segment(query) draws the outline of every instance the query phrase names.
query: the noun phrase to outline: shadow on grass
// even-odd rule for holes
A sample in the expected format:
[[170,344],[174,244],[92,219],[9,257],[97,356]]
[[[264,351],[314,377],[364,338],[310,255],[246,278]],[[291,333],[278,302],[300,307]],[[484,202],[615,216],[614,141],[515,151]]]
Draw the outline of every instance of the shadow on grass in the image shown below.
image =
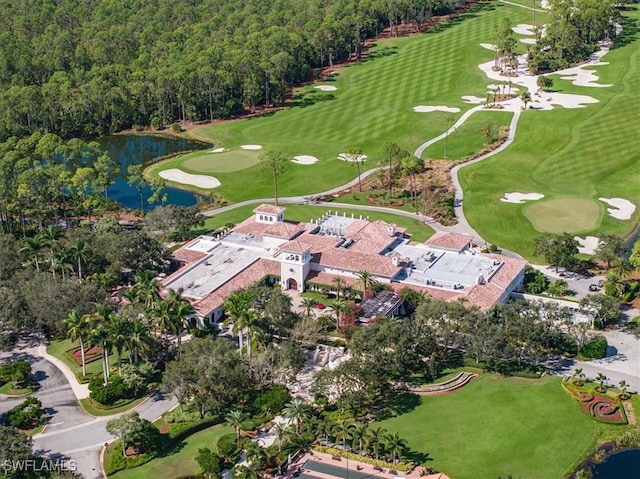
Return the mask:
[[321,94],[315,90],[305,94],[299,94],[293,95],[291,105],[293,107],[298,107],[305,108],[321,102],[331,101],[336,99],[335,95],[331,94]]
[[376,414],[377,420],[382,420],[393,417],[402,415],[411,412],[420,404],[421,400],[420,396],[408,393],[401,393],[397,394],[392,394]]
[[356,65],[363,64],[367,63],[376,59],[382,58],[398,54],[398,49],[395,45],[390,47],[387,47],[370,52],[365,58],[356,63]]
[[461,13],[457,13],[453,12],[449,14],[449,18],[445,21],[440,21],[432,28],[425,30],[424,34],[440,33],[468,19],[476,18],[478,13],[495,10],[497,6],[493,3],[482,2],[474,4],[467,12]]
[[[622,32],[616,38],[614,43],[611,48],[612,50],[618,48],[628,45],[636,40],[637,40],[638,26],[638,20],[624,16],[621,16],[618,20],[622,27]],[[622,11],[635,11],[638,7],[630,5],[624,8],[621,8]]]

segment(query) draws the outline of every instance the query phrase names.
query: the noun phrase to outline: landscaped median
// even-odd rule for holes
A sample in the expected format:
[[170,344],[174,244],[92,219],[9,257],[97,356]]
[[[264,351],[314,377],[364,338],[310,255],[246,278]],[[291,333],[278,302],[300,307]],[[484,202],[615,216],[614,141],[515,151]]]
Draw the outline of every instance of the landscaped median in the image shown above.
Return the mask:
[[628,422],[621,399],[611,397],[604,393],[599,393],[577,385],[564,382],[562,382],[563,389],[579,402],[581,408],[586,414],[599,421],[611,424],[627,424]]

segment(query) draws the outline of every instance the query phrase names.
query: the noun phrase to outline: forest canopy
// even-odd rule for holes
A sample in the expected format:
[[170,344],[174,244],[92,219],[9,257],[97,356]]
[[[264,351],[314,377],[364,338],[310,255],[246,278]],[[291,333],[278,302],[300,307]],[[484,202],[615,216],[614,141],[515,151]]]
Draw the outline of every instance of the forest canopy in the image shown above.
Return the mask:
[[162,126],[175,121],[193,121],[223,118],[260,105],[280,105],[288,88],[312,77],[314,70],[346,59],[359,57],[366,39],[388,27],[397,35],[399,24],[410,24],[418,31],[433,15],[446,13],[465,5],[469,0],[132,0],[0,0],[0,141],[12,135],[26,136],[37,130],[59,134],[63,137],[106,134],[134,126]]

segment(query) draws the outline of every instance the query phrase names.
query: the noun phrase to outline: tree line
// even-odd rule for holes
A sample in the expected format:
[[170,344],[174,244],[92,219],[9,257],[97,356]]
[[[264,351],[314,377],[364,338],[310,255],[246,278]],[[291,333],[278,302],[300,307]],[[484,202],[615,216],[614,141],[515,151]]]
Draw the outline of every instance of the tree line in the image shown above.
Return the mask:
[[95,0],[84,2],[37,0],[22,1],[7,0],[0,12],[0,140],[12,135],[25,136],[39,130],[59,134],[64,137],[101,135],[138,125],[158,127],[176,121],[195,121],[229,117],[246,109],[281,104],[289,87],[313,77],[313,70],[361,56],[365,39],[374,37],[387,26],[397,36],[401,24],[412,24],[418,31],[434,15],[448,13],[472,0],[282,0],[267,2],[259,0],[208,0],[196,3],[185,0]]

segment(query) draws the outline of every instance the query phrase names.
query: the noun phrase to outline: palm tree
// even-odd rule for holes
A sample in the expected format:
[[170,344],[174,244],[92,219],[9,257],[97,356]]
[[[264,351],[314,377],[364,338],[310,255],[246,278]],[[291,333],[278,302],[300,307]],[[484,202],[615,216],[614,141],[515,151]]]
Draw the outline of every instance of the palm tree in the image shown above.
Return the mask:
[[77,267],[78,278],[82,279],[83,276],[82,271],[82,265],[87,263],[91,257],[93,253],[90,247],[87,246],[83,240],[78,238],[68,249],[71,259],[76,263]]
[[398,432],[392,434],[391,433],[386,436],[385,440],[387,452],[392,454],[392,461],[395,465],[396,461],[396,457],[400,460],[401,455],[407,446],[407,441],[399,436]]
[[316,428],[316,437],[324,437],[325,444],[329,442],[329,438],[333,433],[336,423],[329,418],[325,417],[317,423]]
[[171,304],[165,300],[160,300],[150,312],[151,319],[155,327],[166,340],[168,331],[173,331],[173,316],[171,310]]
[[271,430],[271,431],[275,437],[278,448],[278,452],[281,453],[283,448],[283,444],[289,437],[290,429],[282,423],[277,423]]
[[347,150],[346,155],[347,159],[355,164],[357,168],[358,177],[359,191],[362,192],[361,175],[361,163],[364,163],[365,157],[361,148],[359,147],[352,147]]
[[149,327],[140,319],[136,319],[131,322],[127,346],[133,353],[133,358],[134,364],[138,364],[140,354],[148,350],[150,344]]
[[386,429],[378,426],[374,428],[370,428],[368,434],[366,444],[367,442],[367,448],[370,448],[374,454],[376,460],[380,459],[379,458],[379,454],[380,448],[383,444],[384,437],[387,433]]
[[278,178],[283,172],[286,161],[280,152],[264,152],[259,155],[259,161],[261,169],[264,172],[272,175],[274,183],[275,206],[278,206]]
[[267,455],[265,450],[260,446],[258,442],[251,441],[246,449],[246,455],[247,467],[255,471],[261,477],[266,467],[267,463]]
[[300,306],[305,309],[305,313],[307,317],[311,317],[311,310],[315,307],[317,303],[314,299],[305,297],[303,297]]
[[50,263],[54,263],[53,258],[55,252],[59,250],[60,244],[60,240],[65,236],[61,229],[52,225],[46,227],[41,229],[39,235],[38,235],[45,246],[49,251]]
[[135,283],[133,288],[138,298],[142,300],[148,310],[152,309],[160,298],[159,292],[160,286],[154,271],[141,271],[135,274]]
[[83,379],[86,375],[85,349],[84,340],[87,330],[88,322],[86,316],[80,316],[77,310],[72,310],[64,321],[63,321],[67,328],[67,338],[71,339],[72,341],[79,340],[81,353],[82,369]]
[[599,385],[598,390],[601,392],[605,392],[605,382],[609,379],[602,373],[598,373],[596,377],[596,381],[598,381]]
[[633,272],[633,267],[627,259],[623,257],[619,257],[614,260],[610,269],[610,273],[618,276],[622,279],[628,279]]
[[101,348],[102,356],[103,376],[104,380],[103,384],[107,385],[110,375],[108,358],[112,348],[111,337],[111,333],[108,327],[108,324],[98,323],[89,333],[89,343],[93,346]]
[[574,372],[572,376],[573,378],[573,382],[577,385],[582,385],[585,377],[587,376],[584,373],[582,368],[577,368]]
[[339,300],[341,301],[336,301],[328,307],[333,311],[336,319],[336,328],[340,328],[341,324],[341,319],[342,315],[347,309],[347,302],[343,300]]
[[244,332],[247,325],[247,313],[251,307],[253,299],[250,293],[246,291],[236,291],[230,295],[224,303],[223,307],[227,317],[224,323],[233,322],[233,334],[238,336],[239,342],[239,350],[241,354],[244,344]]
[[402,171],[404,175],[408,175],[410,179],[410,186],[413,208],[416,213],[418,208],[417,197],[416,176],[424,170],[424,162],[419,158],[410,154],[404,156],[400,159]]
[[166,300],[170,303],[170,308],[173,316],[172,321],[173,325],[173,329],[177,336],[178,347],[181,343],[181,337],[187,318],[195,313],[195,311],[191,303],[182,297],[183,288],[176,290],[170,289]]
[[344,278],[343,278],[339,276],[336,276],[332,278],[332,284],[335,288],[336,292],[336,300],[340,302],[340,296],[342,289],[344,286]]
[[[72,261],[69,250],[67,249],[62,249],[53,255],[52,259],[56,261],[57,266],[60,270],[62,275],[62,279],[65,280],[66,276],[65,272],[71,269]],[[107,272],[103,274],[108,274]]]
[[357,279],[358,277],[357,284],[362,286],[364,295],[365,298],[369,297],[370,290],[376,281],[373,275],[370,271],[366,270],[361,270],[356,273]]
[[346,452],[346,441],[352,438],[352,432],[355,426],[351,421],[344,420],[337,423],[336,424],[333,431],[336,441],[342,441],[342,447]]
[[292,401],[286,404],[283,413],[284,417],[289,418],[294,420],[295,424],[295,430],[296,436],[300,436],[300,427],[301,423],[309,418],[309,407],[303,400],[297,399],[293,399]]
[[606,293],[614,297],[619,298],[622,296],[626,287],[626,284],[623,278],[617,274],[611,271],[607,276],[604,282],[604,289]]
[[524,104],[524,108],[526,109],[528,104],[531,100],[531,94],[527,91],[526,91],[521,94],[521,98]]
[[242,466],[237,466],[233,468],[233,479],[261,479],[262,475],[258,470],[255,470],[247,465],[240,465]]
[[121,371],[122,354],[129,340],[131,330],[129,321],[114,313],[110,319],[109,328],[111,336],[111,342],[117,354],[118,366],[119,375]]
[[25,237],[23,241],[24,241],[24,246],[20,249],[20,253],[26,254],[29,259],[36,265],[36,270],[40,273],[40,266],[39,259],[40,261],[41,252],[47,247],[41,237],[37,236],[35,237]]
[[382,146],[383,153],[385,153],[387,157],[388,163],[389,181],[388,185],[389,189],[389,198],[392,199],[393,197],[393,160],[399,158],[401,153],[401,149],[396,143],[387,141]]
[[357,444],[358,455],[362,455],[364,443],[367,437],[368,429],[368,425],[363,423],[359,423],[355,425],[355,426],[352,432],[352,447]]
[[239,410],[232,410],[227,414],[225,418],[225,422],[230,426],[234,428],[236,433],[236,441],[239,441],[242,429],[242,423],[246,420],[248,415]]
[[619,383],[619,385],[621,389],[622,392],[619,395],[619,397],[627,399],[629,396],[627,389],[629,385],[625,380],[621,380]]

